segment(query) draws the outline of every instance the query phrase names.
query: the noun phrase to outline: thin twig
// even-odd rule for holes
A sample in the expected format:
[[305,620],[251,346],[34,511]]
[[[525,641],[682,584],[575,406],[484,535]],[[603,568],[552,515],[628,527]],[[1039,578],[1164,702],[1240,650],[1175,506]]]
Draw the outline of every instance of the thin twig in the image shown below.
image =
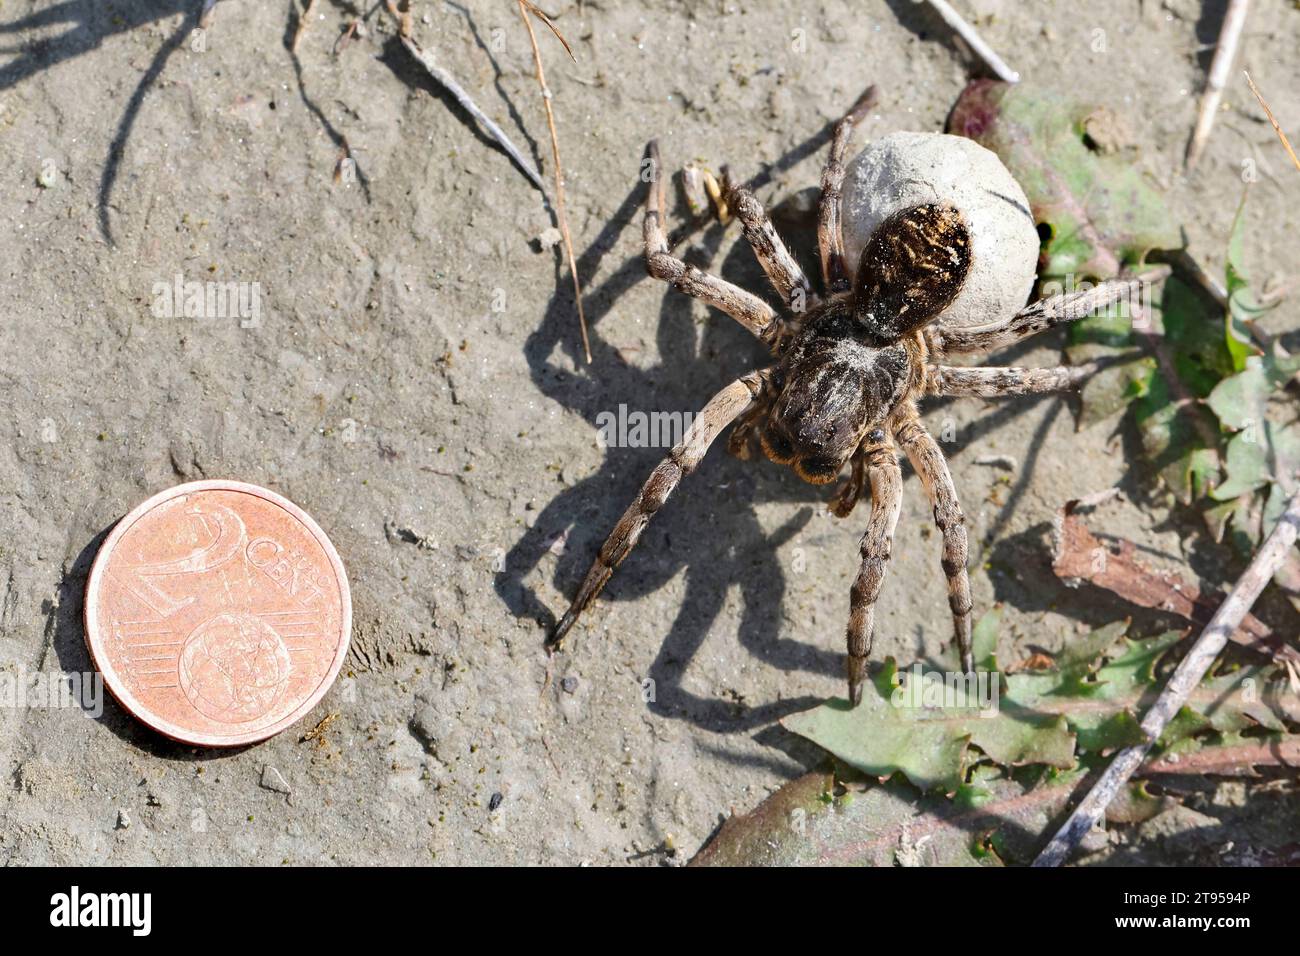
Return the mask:
[[[542,59],[529,13],[537,16],[559,36],[558,31],[546,16],[528,0],[517,0],[519,12],[528,33],[535,63],[536,75],[541,91],[549,128],[554,166],[554,174],[556,194],[556,211],[573,285],[585,358],[588,363],[592,363],[592,357],[580,283],[566,209],[563,168],[561,162],[559,142],[553,107],[553,96],[546,82]],[[561,41],[572,58],[572,52],[561,36]]]
[[347,28],[336,40],[333,49],[333,55],[338,56],[356,38],[359,29],[363,29],[363,21],[359,18],[354,18],[349,24]]
[[970,47],[975,54],[1002,80],[1008,83],[1017,83],[1020,78],[1019,73],[1011,69],[983,39],[973,27],[944,0],[927,0],[938,14]]
[[544,191],[545,187],[540,175],[525,156],[512,142],[504,131],[480,109],[470,96],[448,72],[436,63],[431,53],[423,50],[413,38],[404,34],[399,34],[402,43],[411,54],[442,87],[487,130],[490,135],[506,152],[528,179],[540,190]]
[[577,60],[569,43],[548,15],[530,0],[520,0],[524,6],[547,26],[562,45],[572,61],[576,64]]
[[296,54],[300,41],[311,21],[318,0],[307,0],[306,6],[299,17],[291,43],[290,50]]
[[1221,99],[1239,43],[1250,0],[1230,0],[1218,40],[1200,107],[1197,123],[1187,148],[1185,163],[1189,170],[1195,165],[1204,149],[1215,121]]
[[1253,94],[1265,112],[1274,130],[1295,166],[1300,170],[1300,160],[1270,108],[1260,92],[1247,72],[1242,70]]
[[1298,490],[1274,529],[1178,667],[1140,724],[1145,742],[1121,751],[1035,861],[1035,867],[1052,867],[1060,865],[1094,827],[1118,792],[1143,762],[1169,722],[1179,711],[1206,673],[1295,543],[1300,522],[1300,494]]

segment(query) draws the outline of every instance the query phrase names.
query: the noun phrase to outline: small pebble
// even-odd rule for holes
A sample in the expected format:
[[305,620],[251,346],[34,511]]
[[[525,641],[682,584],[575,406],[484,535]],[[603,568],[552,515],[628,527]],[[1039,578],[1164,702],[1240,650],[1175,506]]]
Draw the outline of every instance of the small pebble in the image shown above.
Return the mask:
[[570,676],[565,676],[560,682],[561,689],[566,693],[572,694],[576,691],[578,684],[577,678]]
[[1096,852],[1108,846],[1110,841],[1107,832],[1104,827],[1096,826],[1086,834],[1080,843],[1081,848],[1087,852]]
[[488,806],[489,812],[495,812],[499,807],[503,801],[503,795],[499,792],[494,792],[490,798]]
[[117,815],[116,829],[128,829],[131,825],[131,820],[126,810],[119,810],[118,817]]

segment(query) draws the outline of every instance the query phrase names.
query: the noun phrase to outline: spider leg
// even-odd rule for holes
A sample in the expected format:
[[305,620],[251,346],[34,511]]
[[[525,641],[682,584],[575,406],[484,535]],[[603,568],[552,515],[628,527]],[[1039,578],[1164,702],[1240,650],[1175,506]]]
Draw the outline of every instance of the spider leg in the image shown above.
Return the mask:
[[797,316],[806,311],[817,301],[807,277],[778,234],[763,205],[750,190],[742,186],[735,186],[729,191],[728,204],[742,224],[744,234],[771,283],[788,308]]
[[1109,280],[1085,290],[1053,296],[1035,302],[1005,321],[996,325],[971,328],[947,328],[938,323],[927,329],[930,349],[939,353],[983,352],[1001,348],[1060,324],[1086,318],[1123,301],[1140,309],[1144,304],[1144,287],[1155,280],[1149,274],[1136,279]]
[[738,419],[728,439],[727,449],[730,454],[741,460],[750,460],[754,455],[757,444],[757,430],[766,418],[769,408],[769,401],[764,400],[756,403]]
[[633,549],[653,516],[661,508],[683,477],[693,472],[721,431],[756,404],[771,373],[771,368],[750,373],[735,381],[714,396],[691,423],[682,440],[654,470],[602,546],[572,603],[556,627],[548,642],[550,648],[557,649],[580,614],[601,591],[615,569]]
[[1048,368],[928,366],[926,388],[927,394],[951,396],[971,396],[988,398],[1061,392],[1075,389],[1101,367],[1099,363],[1094,362],[1075,366],[1060,366]]
[[871,447],[863,453],[864,468],[871,487],[871,513],[860,546],[860,568],[851,590],[849,623],[847,629],[847,670],[850,703],[855,706],[861,701],[863,684],[867,674],[867,661],[872,641],[875,607],[890,557],[893,538],[900,512],[902,480],[896,452],[891,441],[887,440]]
[[648,146],[653,178],[649,185],[643,228],[645,255],[649,274],[669,283],[679,290],[730,315],[771,349],[775,349],[785,325],[772,308],[759,297],[723,279],[704,272],[671,255],[664,225],[664,184],[657,143],[652,141]]
[[846,172],[845,163],[855,127],[876,103],[876,88],[871,86],[836,126],[826,165],[823,171],[819,209],[818,240],[824,284],[828,295],[849,290],[849,278],[845,260],[840,203],[843,183]]
[[971,616],[972,602],[967,568],[968,540],[964,517],[948,467],[939,446],[920,421],[913,408],[901,421],[896,431],[897,440],[920,478],[933,507],[934,520],[942,535],[942,566],[947,578],[950,607],[963,670],[968,673],[974,670],[971,642]]
[[830,509],[835,516],[842,518],[847,517],[854,508],[868,482],[867,467],[867,454],[860,448],[852,457],[850,465],[850,473],[837,491],[835,499]]

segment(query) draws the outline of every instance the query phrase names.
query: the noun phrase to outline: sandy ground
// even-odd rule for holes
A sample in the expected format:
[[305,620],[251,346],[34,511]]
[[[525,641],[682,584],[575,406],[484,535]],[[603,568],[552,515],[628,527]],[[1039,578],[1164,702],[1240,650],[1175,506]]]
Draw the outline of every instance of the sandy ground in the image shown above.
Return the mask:
[[[306,508],[330,534],[350,571],[355,607],[353,650],[342,680],[300,727],[239,753],[199,752],[160,740],[111,704],[97,721],[74,708],[0,707],[0,859],[25,863],[661,863],[689,858],[731,808],[745,809],[819,759],[775,720],[842,691],[842,634],[864,512],[842,522],[825,513],[826,494],[776,466],[713,455],[660,516],[547,676],[542,640],[601,540],[662,450],[598,447],[596,416],[611,410],[690,412],[762,355],[735,323],[646,278],[639,256],[638,163],[645,140],[659,136],[667,164],[729,162],[741,177],[769,173],[760,198],[789,205],[818,180],[830,123],[873,81],[883,96],[862,133],[938,129],[974,67],[938,21],[911,1],[546,4],[577,53],[575,66],[543,35],[561,127],[595,362],[582,362],[568,274],[537,240],[553,223],[541,194],[420,74],[381,18],[336,57],[331,51],[353,8],[322,1],[294,59],[285,48],[291,4],[223,0],[206,35],[192,36],[197,0],[5,0],[0,5],[0,263],[6,278],[0,337],[0,666],[16,676],[89,669],[80,620],[88,563],[112,522],[145,497],[182,480],[222,476],[269,486]],[[1249,265],[1259,278],[1294,269],[1294,175],[1244,85],[1234,81],[1208,153],[1191,177],[1180,165],[1223,2],[981,2],[984,35],[1030,82],[1068,89],[1129,119],[1137,162],[1164,191],[1196,254],[1218,272],[1246,158],[1261,169],[1249,206]],[[930,408],[970,518],[976,611],[1005,602],[1001,657],[1012,661],[1127,613],[1098,593],[1069,593],[1049,572],[1047,523],[1063,500],[1119,484],[1125,493],[1092,524],[1136,539],[1154,564],[1185,567],[1220,585],[1235,571],[1224,552],[1189,542],[1197,527],[1168,506],[1136,461],[1133,430],[1114,422],[1076,433],[1071,401],[1046,397],[997,405],[967,399]],[[549,173],[549,145],[524,30],[509,2],[415,2],[416,35]],[[1109,860],[1221,861],[1296,827],[1297,803],[1288,787],[1207,783],[1189,810],[1125,836]],[[918,482],[909,474],[894,559],[879,607],[876,656],[935,656],[951,634],[937,544]],[[1300,131],[1300,11],[1272,1],[1253,7],[1242,57],[1287,130]],[[261,284],[262,323],[155,317],[152,288],[177,276]],[[696,233],[686,258],[758,290],[762,279],[735,227]],[[1057,363],[1062,337],[1051,334],[1010,355],[1024,365]],[[356,182],[333,180],[343,136],[359,162]],[[812,248],[806,218],[791,214],[786,230],[804,253]],[[975,464],[989,454],[1016,458],[1012,474]],[[1299,325],[1290,306],[1269,319],[1275,332]],[[302,742],[303,731],[335,713],[320,740]],[[1293,630],[1289,607],[1261,612]],[[1139,634],[1168,623],[1138,615]]]

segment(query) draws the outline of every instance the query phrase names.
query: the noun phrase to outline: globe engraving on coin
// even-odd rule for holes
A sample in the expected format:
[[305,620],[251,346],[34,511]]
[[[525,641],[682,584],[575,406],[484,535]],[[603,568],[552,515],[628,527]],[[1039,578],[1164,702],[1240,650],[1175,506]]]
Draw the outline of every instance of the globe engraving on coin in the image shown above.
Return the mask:
[[119,522],[105,540],[92,566],[85,601],[85,631],[90,652],[112,695],[137,719],[170,738],[200,746],[237,746],[267,739],[303,717],[324,696],[340,670],[350,642],[351,608],[346,571],[326,535],[306,513],[275,493],[239,482],[203,481],[177,486],[144,502]]

